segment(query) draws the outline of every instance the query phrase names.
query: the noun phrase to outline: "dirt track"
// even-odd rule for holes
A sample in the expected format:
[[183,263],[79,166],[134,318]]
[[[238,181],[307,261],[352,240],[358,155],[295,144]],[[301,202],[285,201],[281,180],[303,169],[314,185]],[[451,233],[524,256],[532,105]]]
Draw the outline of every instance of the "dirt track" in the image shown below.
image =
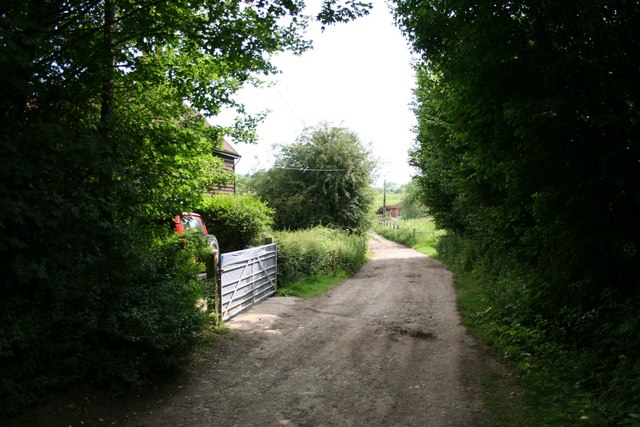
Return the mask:
[[320,297],[305,301],[292,298],[273,298],[230,321],[229,326],[237,335],[236,339],[216,343],[207,361],[194,364],[189,373],[149,396],[124,402],[117,408],[104,406],[104,415],[100,416],[99,407],[85,414],[84,425],[174,426],[490,426],[486,419],[480,386],[483,373],[482,353],[460,324],[456,309],[451,275],[441,263],[375,235],[370,242],[372,258],[354,277]]

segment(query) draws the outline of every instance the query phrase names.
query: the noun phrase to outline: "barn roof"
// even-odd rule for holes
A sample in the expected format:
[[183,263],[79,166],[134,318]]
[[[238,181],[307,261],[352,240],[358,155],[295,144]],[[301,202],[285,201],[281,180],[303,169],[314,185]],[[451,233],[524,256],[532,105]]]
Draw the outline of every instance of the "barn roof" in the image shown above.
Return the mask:
[[223,144],[221,149],[219,150],[213,150],[217,153],[228,156],[234,158],[238,158],[242,157],[239,154],[231,144],[225,139],[223,139]]

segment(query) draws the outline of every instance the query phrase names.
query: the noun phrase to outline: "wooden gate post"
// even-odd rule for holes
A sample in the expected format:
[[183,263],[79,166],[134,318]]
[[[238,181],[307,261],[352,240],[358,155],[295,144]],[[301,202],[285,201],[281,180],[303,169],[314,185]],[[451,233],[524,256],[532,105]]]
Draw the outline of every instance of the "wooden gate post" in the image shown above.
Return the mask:
[[211,256],[207,258],[206,264],[206,275],[207,281],[211,281],[213,284],[213,290],[212,288],[214,308],[213,308],[219,317],[219,321],[221,321],[221,292],[219,278],[220,276],[218,258],[218,253],[214,251]]

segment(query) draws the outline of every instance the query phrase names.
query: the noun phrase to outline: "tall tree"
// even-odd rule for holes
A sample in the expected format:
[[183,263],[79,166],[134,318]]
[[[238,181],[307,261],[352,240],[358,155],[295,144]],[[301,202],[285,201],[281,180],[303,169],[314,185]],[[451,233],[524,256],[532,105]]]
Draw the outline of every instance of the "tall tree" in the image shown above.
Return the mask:
[[282,147],[273,168],[256,176],[254,185],[258,194],[275,210],[275,226],[281,229],[300,229],[319,225],[334,226],[354,232],[365,232],[368,228],[372,196],[370,192],[371,177],[375,164],[369,152],[360,142],[356,134],[344,128],[331,126],[325,123],[315,127],[305,129],[294,144]]

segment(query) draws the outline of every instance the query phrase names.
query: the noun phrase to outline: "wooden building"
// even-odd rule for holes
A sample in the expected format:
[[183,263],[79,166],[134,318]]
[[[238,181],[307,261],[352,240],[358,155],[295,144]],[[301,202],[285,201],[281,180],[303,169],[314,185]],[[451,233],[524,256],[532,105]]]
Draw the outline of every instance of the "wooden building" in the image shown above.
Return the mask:
[[396,204],[394,205],[387,205],[386,208],[386,212],[384,211],[384,207],[379,207],[376,212],[379,215],[385,217],[399,218],[401,216],[402,208],[403,208],[402,204]]
[[232,145],[225,138],[222,148],[219,150],[214,150],[213,155],[222,159],[224,163],[224,170],[231,175],[231,180],[227,185],[214,187],[212,191],[213,194],[230,193],[235,193],[235,166],[241,157]]

